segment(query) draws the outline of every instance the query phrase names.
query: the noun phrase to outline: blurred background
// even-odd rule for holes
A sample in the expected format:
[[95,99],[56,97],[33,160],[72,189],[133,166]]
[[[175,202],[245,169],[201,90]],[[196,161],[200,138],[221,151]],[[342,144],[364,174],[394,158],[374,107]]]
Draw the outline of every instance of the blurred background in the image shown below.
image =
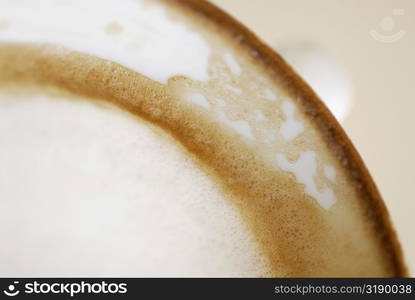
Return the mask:
[[315,89],[333,110],[366,163],[387,205],[402,244],[406,259],[413,275],[415,271],[415,118],[415,58],[415,1],[409,0],[348,0],[344,1],[336,0],[258,0],[254,1],[228,0],[210,0],[214,3],[244,23],[269,45],[277,49]]

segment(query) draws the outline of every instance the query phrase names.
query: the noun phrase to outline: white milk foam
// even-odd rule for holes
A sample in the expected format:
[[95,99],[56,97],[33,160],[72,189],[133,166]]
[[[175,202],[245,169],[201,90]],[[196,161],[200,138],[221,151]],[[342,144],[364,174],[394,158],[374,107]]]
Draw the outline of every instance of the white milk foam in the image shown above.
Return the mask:
[[276,155],[277,163],[283,170],[293,172],[298,182],[305,184],[305,192],[311,196],[315,198],[322,207],[327,210],[334,204],[336,200],[333,191],[330,187],[325,187],[322,192],[318,191],[315,181],[316,169],[317,171],[316,153],[313,151],[304,151],[300,156],[296,162],[290,163],[287,159],[285,155],[280,153]]
[[285,119],[286,118],[284,122],[281,126],[281,133],[284,138],[289,141],[291,141],[295,139],[300,133],[304,131],[304,126],[302,122],[298,121],[294,118],[295,108],[295,106],[289,101],[284,101],[282,104],[282,110],[285,115]]
[[0,96],[0,208],[2,214],[0,221],[0,263],[2,276],[260,276],[265,270],[255,246],[255,242],[235,209],[207,175],[202,172],[182,150],[179,145],[162,131],[111,105],[101,105],[77,99],[24,94],[20,98],[1,91]]
[[233,74],[238,75],[240,75],[241,71],[242,71],[240,66],[236,60],[232,53],[228,52],[224,54],[224,60],[229,68]]
[[0,42],[48,43],[61,46],[118,63],[161,83],[166,83],[169,78],[176,75],[183,75],[195,80],[208,80],[207,70],[209,51],[207,44],[198,34],[189,30],[184,23],[169,18],[166,14],[164,7],[153,3],[143,3],[137,0],[69,0],[44,0],[40,1],[24,0],[0,0],[0,20],[4,25],[0,30]]
[[334,167],[330,165],[325,165],[324,168],[324,173],[327,179],[329,179],[331,181],[335,181],[336,177],[336,172]]
[[224,112],[219,112],[218,115],[218,119],[229,127],[236,131],[239,134],[251,140],[254,140],[255,138],[252,133],[251,127],[250,127],[249,123],[244,120],[230,120],[226,115]]
[[189,95],[187,95],[187,99],[192,102],[201,106],[207,109],[210,109],[210,104],[206,99],[206,98],[203,94],[197,93],[193,93]]

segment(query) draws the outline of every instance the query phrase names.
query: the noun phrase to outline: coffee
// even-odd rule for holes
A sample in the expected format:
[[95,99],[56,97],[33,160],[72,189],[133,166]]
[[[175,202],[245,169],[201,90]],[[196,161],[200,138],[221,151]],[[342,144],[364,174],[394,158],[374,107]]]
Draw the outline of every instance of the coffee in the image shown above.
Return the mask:
[[240,25],[209,4],[198,1],[109,1],[72,1],[69,5],[51,0],[35,11],[27,2],[15,1],[0,12],[4,26],[0,30],[0,109],[3,139],[0,149],[5,168],[0,178],[4,186],[0,190],[2,211],[11,211],[8,218],[2,218],[1,235],[10,241],[1,255],[3,270],[10,276],[66,276],[70,275],[135,276],[396,276],[405,274],[399,247],[377,191],[360,160],[339,126],[311,91],[282,60]]

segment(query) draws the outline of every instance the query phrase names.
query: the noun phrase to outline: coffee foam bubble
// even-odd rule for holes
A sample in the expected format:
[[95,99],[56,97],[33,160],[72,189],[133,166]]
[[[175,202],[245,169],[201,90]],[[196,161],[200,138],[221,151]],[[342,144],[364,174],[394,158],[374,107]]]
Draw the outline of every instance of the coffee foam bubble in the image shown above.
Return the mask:
[[[153,80],[146,73],[141,74],[116,63],[62,48],[13,45],[4,45],[0,54],[0,82],[16,81],[44,86],[51,85],[76,94],[112,102],[169,132],[186,150],[197,158],[200,167],[217,185],[231,203],[235,206],[261,249],[261,254],[266,257],[270,275],[277,276],[289,275],[294,276],[380,276],[391,274],[393,269],[355,187],[351,184],[340,163],[341,159],[332,153],[328,144],[299,103],[300,99],[290,93],[271,76],[258,60],[253,60],[244,48],[203,18],[199,18],[196,23],[192,23],[192,14],[183,14],[193,31],[197,31],[209,46],[208,81],[200,81],[181,76],[171,77],[165,85]],[[330,165],[334,170],[335,176],[328,175],[324,170],[324,165]],[[242,93],[235,93],[229,90],[229,86],[240,89]],[[325,201],[327,188],[331,192],[330,201]],[[204,97],[188,98],[189,94],[198,94]],[[281,129],[288,122],[288,130]],[[307,168],[301,170],[302,162]],[[231,53],[231,61],[226,53]],[[294,129],[290,124],[296,124]]]

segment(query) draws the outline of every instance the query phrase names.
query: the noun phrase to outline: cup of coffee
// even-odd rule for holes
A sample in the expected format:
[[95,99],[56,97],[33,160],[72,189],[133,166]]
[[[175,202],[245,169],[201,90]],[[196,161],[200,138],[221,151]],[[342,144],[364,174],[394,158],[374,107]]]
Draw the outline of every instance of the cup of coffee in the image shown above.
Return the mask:
[[403,276],[407,275],[399,244],[380,195],[360,157],[335,119],[309,87],[282,58],[231,17],[207,2],[194,0],[160,1],[115,0],[95,1],[8,1],[0,0],[0,200],[0,237],[3,242],[0,252],[1,276],[235,276],[239,277],[310,276]]

